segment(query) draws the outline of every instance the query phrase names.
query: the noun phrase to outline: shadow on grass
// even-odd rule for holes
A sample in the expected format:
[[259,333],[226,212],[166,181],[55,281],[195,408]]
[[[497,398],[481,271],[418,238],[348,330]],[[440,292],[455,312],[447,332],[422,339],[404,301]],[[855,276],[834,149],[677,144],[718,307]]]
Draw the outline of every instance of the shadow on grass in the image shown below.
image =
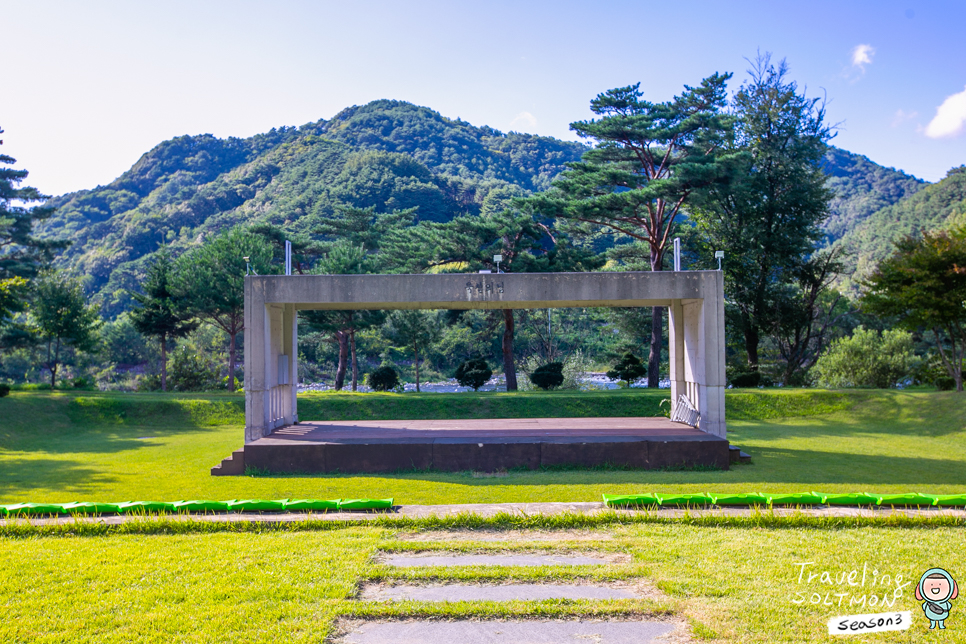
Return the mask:
[[[57,489],[60,495],[87,494],[102,489],[104,485],[109,485],[117,482],[117,477],[96,470],[78,461],[62,459],[20,458],[3,457],[0,461],[0,498],[6,499],[10,502],[35,501],[30,495],[35,490],[44,490]],[[10,499],[11,495],[16,495],[16,499]]]

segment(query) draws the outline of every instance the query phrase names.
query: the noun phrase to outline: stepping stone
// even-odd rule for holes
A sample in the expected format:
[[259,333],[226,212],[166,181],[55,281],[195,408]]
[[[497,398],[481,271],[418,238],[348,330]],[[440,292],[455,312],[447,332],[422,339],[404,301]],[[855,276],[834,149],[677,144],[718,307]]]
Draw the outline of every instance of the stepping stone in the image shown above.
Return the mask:
[[559,531],[545,532],[513,530],[507,531],[477,531],[459,530],[457,531],[430,531],[398,535],[397,539],[405,541],[431,542],[442,541],[476,541],[480,542],[503,541],[538,541],[542,542],[565,541],[609,541],[613,539],[613,534],[601,532],[571,531]]
[[426,555],[394,554],[385,557],[383,562],[388,565],[396,567],[458,566],[552,566],[604,565],[610,563],[607,559],[600,557],[594,557],[579,555],[538,555],[516,554],[494,555]]
[[470,644],[561,644],[566,642],[605,644],[645,644],[671,631],[674,627],[671,623],[652,621],[560,621],[538,620],[476,621],[452,621],[368,622],[362,624],[358,629],[339,640],[343,644]]
[[400,585],[394,586],[369,586],[363,592],[361,598],[365,600],[384,601],[403,601],[407,600],[436,602],[451,601],[495,601],[565,599],[588,599],[593,600],[616,599],[633,599],[639,597],[630,590],[603,586],[551,584],[502,584],[498,586],[467,584],[449,584],[445,585],[425,586]]

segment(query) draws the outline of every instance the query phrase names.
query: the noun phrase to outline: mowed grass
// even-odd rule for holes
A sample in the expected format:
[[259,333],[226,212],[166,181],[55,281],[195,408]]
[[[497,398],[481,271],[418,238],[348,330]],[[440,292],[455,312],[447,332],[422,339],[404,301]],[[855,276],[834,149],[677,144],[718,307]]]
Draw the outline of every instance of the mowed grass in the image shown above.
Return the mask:
[[[586,531],[581,541],[542,542],[508,534],[507,541],[419,542],[396,540],[405,530],[372,526],[314,529],[260,528],[250,532],[186,532],[179,534],[119,534],[79,537],[68,532],[0,537],[0,603],[6,610],[0,625],[0,642],[102,642],[321,641],[331,634],[338,618],[472,618],[609,616],[667,617],[689,622],[696,641],[749,642],[833,642],[825,623],[834,616],[912,610],[911,630],[858,637],[863,642],[923,642],[929,631],[912,590],[924,570],[941,565],[958,578],[966,576],[962,554],[962,528],[936,525],[910,528],[869,527],[817,528],[791,521],[766,528],[745,520],[717,526],[678,521],[610,525]],[[357,589],[366,583],[447,583],[457,581],[500,585],[509,582],[603,583],[642,580],[661,593],[641,600],[473,602],[371,602],[355,599]],[[631,560],[602,567],[444,567],[395,569],[373,562],[377,551],[438,551],[445,549],[474,552],[576,552],[627,553]],[[966,623],[955,604],[942,641],[966,642]],[[844,582],[854,569],[856,587]]]
[[0,642],[217,642],[318,642],[326,635],[344,600],[355,592],[357,580],[363,575],[383,531],[373,528],[352,528],[327,532],[273,532],[230,534],[116,535],[109,537],[45,537],[0,540],[0,602],[5,612],[0,624]]
[[[218,395],[15,392],[0,401],[0,502],[42,502],[262,498],[323,498],[394,497],[399,504],[565,501],[599,501],[601,493],[679,492],[847,492],[851,491],[953,493],[966,489],[966,398],[954,392],[907,391],[740,390],[727,393],[730,441],[752,455],[754,462],[724,471],[652,471],[578,470],[515,472],[486,478],[469,473],[416,472],[372,475],[284,475],[211,477],[210,468],[243,444],[243,397]],[[667,391],[632,390],[600,392],[440,394],[328,394],[300,396],[300,416],[305,419],[466,418],[484,417],[660,415]]]

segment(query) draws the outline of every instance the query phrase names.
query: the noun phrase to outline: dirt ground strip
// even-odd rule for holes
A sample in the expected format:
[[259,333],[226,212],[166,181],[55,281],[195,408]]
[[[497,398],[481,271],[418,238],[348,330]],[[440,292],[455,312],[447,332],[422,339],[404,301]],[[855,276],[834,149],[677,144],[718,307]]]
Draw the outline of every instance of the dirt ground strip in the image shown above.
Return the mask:
[[[397,506],[387,511],[330,512],[308,513],[229,513],[164,515],[170,520],[197,520],[219,522],[235,522],[288,523],[312,520],[351,522],[370,520],[377,517],[406,517],[411,518],[450,517],[469,514],[484,517],[491,517],[501,514],[514,514],[522,516],[570,514],[594,515],[606,513],[615,513],[620,516],[650,516],[660,518],[680,518],[684,516],[749,516],[756,513],[773,512],[776,516],[847,517],[887,517],[891,515],[933,517],[948,516],[966,519],[966,509],[940,508],[925,508],[824,506],[801,508],[776,508],[772,510],[744,507],[681,508],[660,508],[635,510],[610,508],[599,502],[549,503],[536,503],[460,504],[446,505],[409,505]],[[0,526],[26,522],[37,525],[71,524],[78,521],[82,522],[112,524],[144,520],[141,516],[116,515],[100,516],[79,515],[35,518],[11,518],[0,520]]]

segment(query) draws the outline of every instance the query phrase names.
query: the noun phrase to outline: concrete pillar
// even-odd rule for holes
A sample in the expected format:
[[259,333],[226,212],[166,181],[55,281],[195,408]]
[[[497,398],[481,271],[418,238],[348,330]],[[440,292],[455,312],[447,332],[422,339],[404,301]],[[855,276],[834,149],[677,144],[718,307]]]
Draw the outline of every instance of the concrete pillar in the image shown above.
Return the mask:
[[679,395],[686,395],[685,378],[684,318],[684,310],[680,299],[673,299],[668,309],[668,319],[669,357],[671,392],[671,406],[672,412],[676,410]]
[[701,410],[702,416],[701,430],[725,438],[727,434],[725,414],[725,391],[726,387],[725,362],[725,319],[723,289],[723,272],[714,271],[715,286],[705,293],[703,323],[704,346],[702,352],[705,364],[703,389],[706,408]]
[[267,312],[263,297],[256,296],[255,292],[261,285],[250,278],[245,279],[245,353],[244,366],[245,372],[246,420],[245,443],[261,439],[266,433],[266,395],[268,387],[266,369],[266,355],[269,344],[266,340],[269,331],[267,327]]

